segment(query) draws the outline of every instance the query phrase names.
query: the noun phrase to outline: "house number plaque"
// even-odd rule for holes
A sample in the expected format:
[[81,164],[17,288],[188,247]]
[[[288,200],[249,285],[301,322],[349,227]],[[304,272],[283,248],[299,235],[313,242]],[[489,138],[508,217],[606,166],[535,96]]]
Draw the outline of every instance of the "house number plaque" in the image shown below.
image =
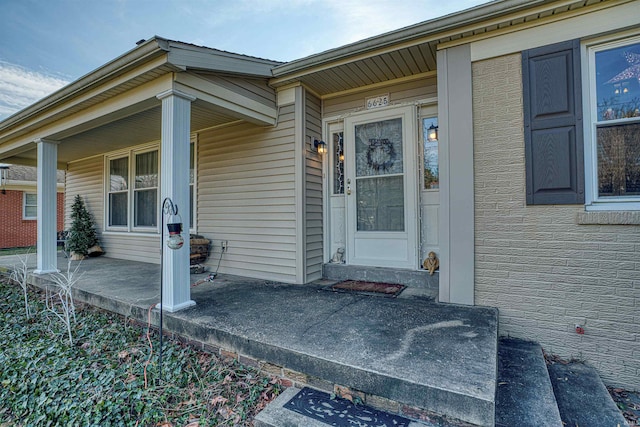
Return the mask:
[[389,104],[389,94],[384,94],[386,95],[381,95],[365,99],[367,109],[373,109],[381,107],[388,106]]

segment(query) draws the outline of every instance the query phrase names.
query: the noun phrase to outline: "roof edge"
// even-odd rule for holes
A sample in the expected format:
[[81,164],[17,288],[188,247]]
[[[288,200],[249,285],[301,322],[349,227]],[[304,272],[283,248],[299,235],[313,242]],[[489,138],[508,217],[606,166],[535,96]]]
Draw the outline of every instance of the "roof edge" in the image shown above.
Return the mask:
[[224,57],[236,59],[244,61],[253,62],[272,66],[277,65],[284,64],[284,62],[239,53],[222,50],[206,46],[197,45],[190,43],[174,40],[166,40],[168,49],[177,48],[213,54]]
[[278,78],[290,73],[298,72],[310,67],[316,67],[323,64],[357,55],[414,39],[424,38],[425,36],[432,35],[448,30],[483,21],[545,4],[553,3],[557,0],[496,0],[491,2],[429,20],[349,44],[296,60],[291,61],[273,68],[274,77]]
[[155,57],[159,54],[165,53],[169,51],[169,41],[158,36],[154,36],[141,44],[72,82],[58,90],[10,116],[0,123],[0,131],[8,128],[17,123],[37,114],[42,111],[66,100],[81,91],[90,87],[114,74],[138,64],[142,61]]

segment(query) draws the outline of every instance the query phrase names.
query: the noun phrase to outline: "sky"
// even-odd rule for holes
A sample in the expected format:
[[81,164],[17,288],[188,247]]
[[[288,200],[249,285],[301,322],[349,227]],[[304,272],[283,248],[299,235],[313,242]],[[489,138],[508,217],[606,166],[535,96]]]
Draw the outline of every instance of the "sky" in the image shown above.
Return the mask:
[[482,4],[488,0],[187,0],[0,0],[0,121],[135,47],[136,42],[156,35],[175,40],[273,60],[288,61],[301,58],[346,44]]

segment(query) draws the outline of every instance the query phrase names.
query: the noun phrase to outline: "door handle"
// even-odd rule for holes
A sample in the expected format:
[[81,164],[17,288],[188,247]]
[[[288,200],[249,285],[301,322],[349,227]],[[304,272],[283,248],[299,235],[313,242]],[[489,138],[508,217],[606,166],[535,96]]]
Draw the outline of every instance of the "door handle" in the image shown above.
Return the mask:
[[351,189],[349,185],[347,188],[347,195],[351,195]]

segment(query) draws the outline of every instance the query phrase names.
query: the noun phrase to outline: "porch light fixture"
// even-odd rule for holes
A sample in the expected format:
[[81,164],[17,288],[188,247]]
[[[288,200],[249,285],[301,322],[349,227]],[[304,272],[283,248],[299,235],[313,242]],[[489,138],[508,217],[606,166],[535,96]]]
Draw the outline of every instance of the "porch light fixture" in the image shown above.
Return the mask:
[[433,124],[431,124],[427,131],[427,138],[429,142],[432,142],[437,141],[438,137],[438,127]]
[[327,146],[325,142],[320,140],[314,139],[314,147],[320,155],[321,154],[325,154],[327,151]]
[[8,179],[8,175],[9,165],[5,164],[0,164],[0,184],[1,192],[2,194],[6,194],[6,187]]

